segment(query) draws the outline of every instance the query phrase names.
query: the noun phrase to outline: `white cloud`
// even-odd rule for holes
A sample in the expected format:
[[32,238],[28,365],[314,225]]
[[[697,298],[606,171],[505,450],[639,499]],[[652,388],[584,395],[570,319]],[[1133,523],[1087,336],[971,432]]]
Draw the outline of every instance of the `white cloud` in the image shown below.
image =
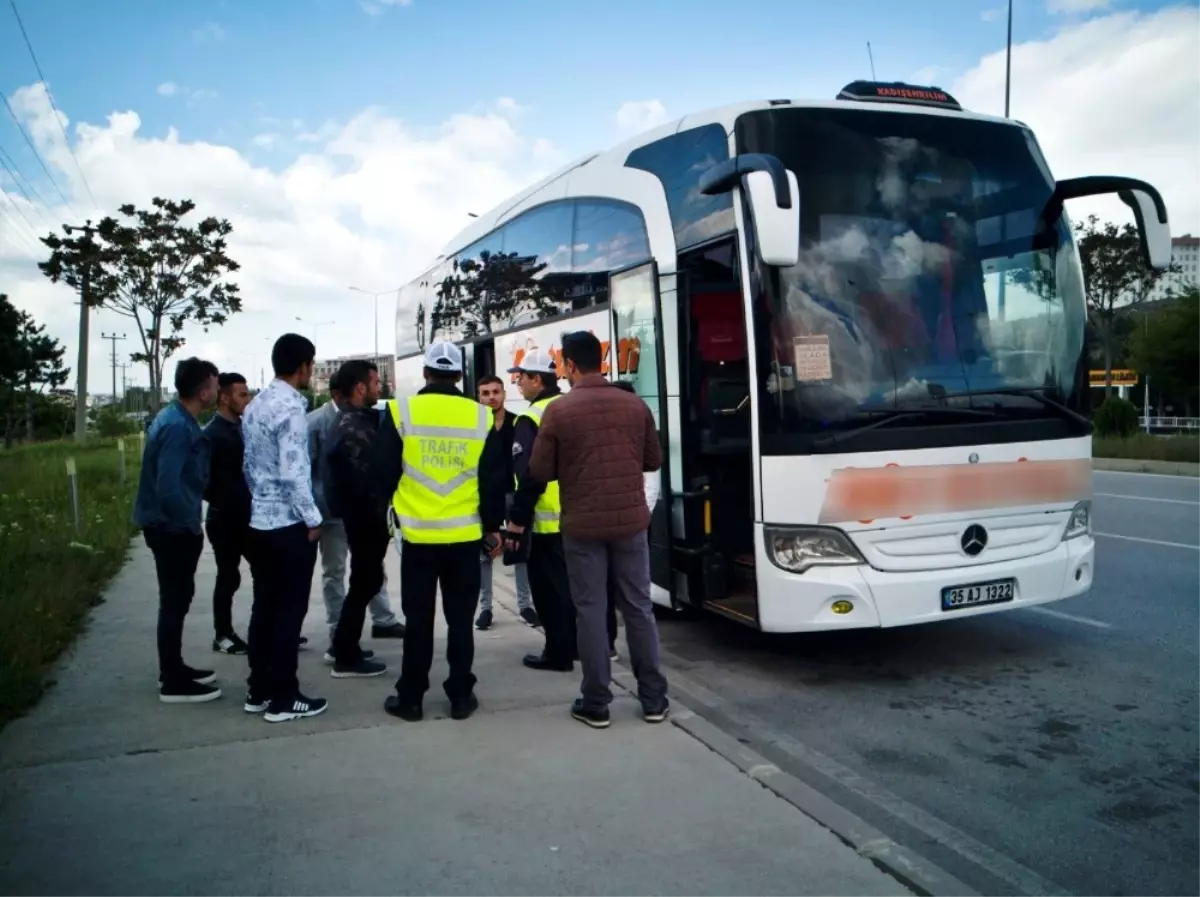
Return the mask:
[[197,28],[192,31],[192,40],[197,43],[216,42],[222,42],[227,36],[227,32],[220,24],[210,21]]
[[1047,11],[1052,14],[1074,14],[1095,12],[1107,9],[1109,5],[1109,0],[1047,0]]
[[410,5],[413,0],[361,0],[360,7],[369,15],[375,16],[380,15],[384,12],[387,7],[398,6],[404,7]]
[[[323,356],[372,351],[372,300],[349,291],[350,284],[374,291],[400,286],[420,273],[453,234],[471,222],[466,213],[490,207],[561,164],[561,154],[546,140],[519,131],[507,102],[476,113],[455,115],[435,127],[419,129],[375,109],[365,109],[346,122],[324,124],[285,169],[276,170],[256,164],[230,146],[184,140],[173,128],[162,134],[146,134],[136,111],[113,112],[104,123],[74,123],[75,152],[104,214],[129,201],[143,208],[154,195],[195,200],[198,214],[227,217],[234,226],[229,252],[243,267],[237,275],[246,311],[206,334],[198,327],[187,327],[184,355],[204,352],[223,368],[239,367],[257,380],[274,337],[290,329],[311,334],[311,325],[294,321],[337,321],[337,326],[320,327],[319,350]],[[62,208],[36,210],[15,193],[10,194],[38,229],[9,232],[10,214],[0,227],[0,268],[6,273],[0,288],[45,323],[66,346],[73,368],[78,310],[70,289],[50,284],[34,266],[44,255],[35,239],[64,222],[95,215],[61,138],[41,85],[18,90],[10,100],[71,200],[76,216]],[[109,361],[102,340],[90,345],[91,392],[108,392]],[[130,321],[102,311],[92,321],[93,332],[123,328],[131,337],[121,350],[132,350],[135,332]],[[380,297],[380,345],[385,351],[395,343],[392,299]]]
[[981,20],[985,22],[992,22],[997,21],[1006,16],[1007,10],[1006,6],[984,9],[980,14]]
[[617,128],[622,134],[633,135],[650,129],[667,121],[668,115],[663,103],[657,99],[630,101],[623,103],[616,113],[615,119]]
[[[1151,183],[1163,194],[1175,234],[1200,232],[1200,181],[1195,174],[1200,151],[1200,118],[1196,113],[1196,99],[1200,92],[1200,70],[1194,62],[1200,55],[1200,13],[1195,6],[1175,6],[1152,13],[1121,12],[1064,27],[1048,39],[1013,46],[1011,115],[1032,127],[1057,178],[1102,174],[1138,177]],[[946,88],[968,109],[1003,115],[1005,56],[1002,47]],[[1118,198],[1069,202],[1071,218],[1078,220],[1092,212],[1115,222],[1133,221],[1131,212]]]
[[167,81],[159,84],[156,90],[159,95],[167,97],[175,95],[179,88],[174,82]]
[[270,148],[277,144],[281,136],[276,133],[263,133],[255,136],[252,140],[252,144],[257,147],[264,148]]

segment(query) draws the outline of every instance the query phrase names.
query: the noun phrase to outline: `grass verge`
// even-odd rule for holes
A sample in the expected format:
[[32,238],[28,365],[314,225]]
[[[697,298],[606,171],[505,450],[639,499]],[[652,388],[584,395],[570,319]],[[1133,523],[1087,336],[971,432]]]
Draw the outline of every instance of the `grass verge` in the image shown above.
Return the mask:
[[[96,441],[82,447],[68,442],[37,444],[0,452],[0,729],[38,701],[50,666],[78,634],[89,609],[100,602],[103,587],[123,564],[134,529],[131,519],[139,465],[139,441],[126,439],[126,482],[120,482],[120,460],[116,440]],[[79,489],[80,529],[75,530],[66,465],[68,457],[75,460]]]
[[1093,456],[1099,458],[1109,458],[1134,460],[1195,463],[1200,462],[1200,436],[1178,435],[1160,437],[1143,433],[1139,433],[1129,437],[1105,437],[1095,436],[1093,440]]

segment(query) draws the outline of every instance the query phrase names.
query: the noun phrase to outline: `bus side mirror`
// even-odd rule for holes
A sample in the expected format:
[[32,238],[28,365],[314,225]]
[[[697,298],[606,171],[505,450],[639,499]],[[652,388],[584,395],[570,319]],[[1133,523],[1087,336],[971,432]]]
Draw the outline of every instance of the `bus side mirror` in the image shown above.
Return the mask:
[[768,154],[750,153],[736,156],[714,165],[700,177],[699,190],[703,195],[717,195],[729,192],[740,183],[746,194],[750,208],[759,256],[765,264],[781,267],[790,267],[798,263],[800,218],[798,182],[794,173],[786,169],[778,158]]
[[1115,193],[1132,209],[1135,216],[1144,263],[1151,269],[1165,270],[1171,265],[1171,238],[1166,206],[1159,192],[1150,184],[1133,178],[1104,176],[1065,179],[1057,182],[1052,196],[1043,211],[1043,220],[1050,221],[1056,219],[1061,212],[1064,200]]
[[775,186],[769,173],[761,171],[752,172],[745,177],[744,186],[751,210],[758,254],[765,264],[780,267],[790,267],[796,265],[799,258],[800,216],[798,183],[794,173],[786,169],[785,173],[790,199],[790,208],[781,208],[777,203]]

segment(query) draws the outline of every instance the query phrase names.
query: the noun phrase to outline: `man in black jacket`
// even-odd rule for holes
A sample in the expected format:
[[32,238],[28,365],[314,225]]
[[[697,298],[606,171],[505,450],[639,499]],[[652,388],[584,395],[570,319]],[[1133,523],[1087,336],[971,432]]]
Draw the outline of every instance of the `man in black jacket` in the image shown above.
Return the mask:
[[526,354],[519,365],[508,371],[518,374],[518,387],[531,406],[516,419],[511,456],[517,485],[509,515],[509,532],[518,534],[530,530],[527,567],[532,598],[545,634],[545,645],[542,653],[525,655],[522,662],[531,669],[569,672],[573,670],[573,660],[577,656],[575,610],[571,602],[559,517],[560,508],[556,483],[548,493],[547,486],[529,475],[529,460],[539,429],[542,413],[549,404],[561,396],[555,361],[546,351],[536,350]]
[[246,655],[247,644],[235,633],[232,621],[232,601],[241,583],[240,562],[246,555],[251,506],[251,498],[243,473],[244,448],[241,427],[241,415],[251,398],[245,377],[237,373],[221,373],[218,378],[218,411],[202,431],[210,446],[210,476],[204,497],[207,502],[206,531],[216,559],[217,573],[213,594],[214,638],[212,645],[213,651],[234,655]]
[[390,539],[387,518],[389,501],[398,479],[398,468],[385,472],[386,455],[379,440],[381,415],[374,407],[380,398],[380,382],[377,365],[364,360],[353,359],[344,363],[335,374],[344,406],[328,451],[330,482],[326,484],[326,498],[332,515],[344,523],[350,556],[349,585],[333,637],[332,653],[335,660],[331,674],[334,678],[360,678],[383,675],[387,665],[364,655],[359,644],[368,603],[378,594],[384,582],[384,561]]

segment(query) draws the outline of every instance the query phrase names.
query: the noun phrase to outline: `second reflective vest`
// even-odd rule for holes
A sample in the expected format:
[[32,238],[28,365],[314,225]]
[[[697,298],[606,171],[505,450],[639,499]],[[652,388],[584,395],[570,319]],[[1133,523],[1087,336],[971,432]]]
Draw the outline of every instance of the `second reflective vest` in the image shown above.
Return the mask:
[[[560,533],[561,503],[559,485],[556,480],[547,484],[534,509],[533,532],[540,534]],[[529,418],[539,430],[544,412],[548,404],[561,397],[561,393],[533,402],[527,410],[518,415],[517,419],[524,417]]]
[[392,501],[404,541],[426,544],[449,544],[482,540],[483,532],[479,509],[480,496],[478,474],[485,442],[493,426],[492,410],[464,396],[429,393],[389,402],[388,407],[403,442],[401,480]]

